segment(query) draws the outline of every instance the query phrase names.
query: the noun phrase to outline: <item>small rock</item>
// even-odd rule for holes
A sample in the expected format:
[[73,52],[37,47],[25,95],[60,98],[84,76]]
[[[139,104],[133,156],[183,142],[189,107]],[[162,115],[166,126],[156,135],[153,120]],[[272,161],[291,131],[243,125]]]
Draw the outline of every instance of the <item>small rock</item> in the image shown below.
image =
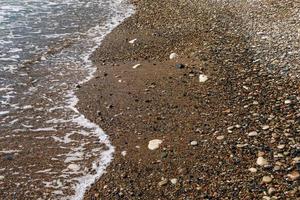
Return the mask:
[[268,194],[271,195],[275,193],[276,192],[275,188],[272,187],[268,189]]
[[130,44],[134,44],[137,40],[136,38],[134,39],[129,41]]
[[127,151],[123,151],[122,150],[121,155],[125,157],[127,155]]
[[162,187],[160,186],[165,186],[168,182],[168,180],[166,179],[164,179],[158,183],[159,186]]
[[249,132],[248,135],[249,137],[253,137],[258,135],[259,134],[255,131],[251,131],[253,132]]
[[4,176],[0,176],[0,181],[4,179],[5,177]]
[[141,64],[137,64],[132,67],[134,69],[135,69],[141,66]]
[[176,185],[178,181],[176,178],[174,178],[170,180],[173,185]]
[[264,130],[268,130],[270,127],[267,125],[263,125],[262,128]]
[[257,169],[255,168],[249,168],[248,170],[253,173],[256,173],[257,171]]
[[269,164],[267,160],[262,157],[258,157],[256,163],[258,164],[256,165],[263,166],[268,165]]
[[285,102],[283,103],[287,104],[291,104],[291,100],[285,100]]
[[269,176],[263,176],[262,181],[262,183],[268,183],[272,182],[272,180],[273,178]]
[[193,147],[194,146],[198,145],[198,142],[197,141],[193,141],[190,143]]
[[279,149],[284,149],[285,147],[285,145],[283,144],[279,145],[276,147]]
[[225,138],[222,134],[221,136],[219,136],[215,139],[219,140],[223,140]]
[[185,68],[185,65],[183,64],[176,64],[175,67],[179,69],[181,69]]
[[171,61],[172,60],[178,58],[178,55],[175,53],[171,53],[169,57]]
[[159,148],[159,147],[162,142],[162,140],[156,139],[149,141],[148,147],[150,150],[154,150]]
[[199,76],[199,82],[201,82],[202,83],[207,81],[208,79],[208,77],[206,75],[202,74],[200,75]]
[[78,171],[80,168],[80,166],[76,164],[70,164],[68,167],[68,169],[75,171]]
[[298,178],[299,180],[300,175],[298,171],[294,171],[287,175],[289,178],[290,179],[293,181],[297,180]]

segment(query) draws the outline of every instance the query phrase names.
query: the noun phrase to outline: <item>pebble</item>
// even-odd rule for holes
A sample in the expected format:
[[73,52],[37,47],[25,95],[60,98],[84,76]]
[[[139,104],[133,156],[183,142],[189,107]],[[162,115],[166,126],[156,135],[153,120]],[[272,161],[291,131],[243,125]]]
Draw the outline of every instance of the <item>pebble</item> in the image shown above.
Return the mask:
[[257,171],[257,169],[255,168],[249,168],[248,170],[253,173],[256,173]]
[[160,148],[159,147],[162,142],[162,140],[156,139],[149,141],[148,148],[148,149],[153,150]]
[[287,104],[291,104],[291,100],[285,100],[285,102],[283,103]]
[[198,145],[198,142],[197,141],[193,141],[190,143],[193,147],[194,146]]
[[263,176],[262,181],[262,183],[268,183],[272,182],[272,180],[273,178],[269,176]]
[[253,137],[258,135],[259,134],[255,131],[251,131],[253,132],[249,132],[248,135],[249,137]]
[[276,192],[275,188],[272,187],[268,189],[268,194],[271,195],[275,193]]
[[163,179],[163,180],[158,183],[158,184],[160,187],[165,185],[169,182],[168,181],[167,179]]
[[128,151],[122,151],[121,154],[122,156],[126,156],[127,152]]
[[175,59],[179,56],[175,53],[171,53],[169,57],[170,59],[171,60]]
[[170,180],[173,185],[176,185],[178,181],[176,178],[174,178]]
[[76,164],[70,164],[68,167],[68,169],[75,171],[78,171],[80,168],[80,166]]
[[185,66],[184,64],[180,64],[180,62],[178,65],[178,63],[174,66],[178,69],[182,69],[186,67]]
[[207,81],[208,79],[209,78],[205,75],[204,74],[200,74],[199,77],[199,82],[201,82],[202,83]]
[[215,139],[219,140],[223,140],[225,138],[222,134],[221,136],[219,136]]
[[262,157],[258,157],[256,163],[258,164],[256,165],[263,166],[268,165],[269,164],[267,160]]
[[262,128],[264,130],[268,130],[270,127],[267,125],[263,125]]
[[134,69],[135,69],[141,66],[141,64],[137,64],[132,67]]
[[136,38],[134,39],[129,41],[130,44],[134,44],[137,40]]
[[4,176],[0,176],[0,181],[4,179],[5,177]]
[[279,145],[276,147],[279,149],[284,149],[285,147],[285,145],[283,144]]
[[294,171],[287,175],[289,178],[290,179],[293,181],[297,180],[298,178],[299,180],[300,175],[298,171]]

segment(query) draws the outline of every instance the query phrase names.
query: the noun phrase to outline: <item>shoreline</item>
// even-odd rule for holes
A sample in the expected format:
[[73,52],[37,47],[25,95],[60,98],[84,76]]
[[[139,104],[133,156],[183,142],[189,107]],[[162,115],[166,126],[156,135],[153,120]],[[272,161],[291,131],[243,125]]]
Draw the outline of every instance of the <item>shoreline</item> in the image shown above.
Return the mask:
[[[269,72],[264,63],[258,63],[256,53],[252,48],[240,13],[235,13],[242,5],[215,5],[208,1],[203,1],[198,11],[189,1],[167,2],[140,0],[137,4],[137,13],[128,18],[108,35],[91,57],[98,69],[94,78],[80,88],[77,94],[80,100],[78,104],[80,112],[93,122],[99,125],[109,136],[116,149],[113,161],[108,167],[105,174],[97,181],[85,195],[85,199],[232,199],[277,199],[296,198],[299,194],[298,180],[299,136],[297,131],[299,111],[299,80]],[[163,141],[159,148],[152,151],[148,149],[149,140],[158,139]],[[200,74],[208,75],[208,80],[200,84],[199,79]],[[169,55],[174,52],[180,56],[174,60],[169,60]],[[177,68],[176,64],[184,64],[184,69]],[[141,64],[136,69],[132,68],[137,64]],[[267,163],[260,164],[261,158]]]

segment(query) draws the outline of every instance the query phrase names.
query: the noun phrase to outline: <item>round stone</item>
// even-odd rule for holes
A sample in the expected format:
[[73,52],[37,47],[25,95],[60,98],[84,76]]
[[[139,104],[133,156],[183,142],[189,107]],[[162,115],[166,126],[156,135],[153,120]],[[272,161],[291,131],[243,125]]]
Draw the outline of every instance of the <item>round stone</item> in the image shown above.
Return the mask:
[[194,146],[198,145],[198,142],[197,141],[193,141],[190,143],[193,147]]
[[257,165],[262,166],[268,165],[269,164],[267,160],[262,157],[258,157],[257,159],[257,163],[256,161]]
[[273,178],[269,176],[263,176],[262,181],[264,183],[268,183],[272,182],[272,180]]
[[257,169],[255,168],[249,168],[248,170],[253,173],[256,173],[257,171]]
[[148,149],[153,150],[158,149],[160,145],[162,142],[162,140],[156,139],[149,141],[148,145]]

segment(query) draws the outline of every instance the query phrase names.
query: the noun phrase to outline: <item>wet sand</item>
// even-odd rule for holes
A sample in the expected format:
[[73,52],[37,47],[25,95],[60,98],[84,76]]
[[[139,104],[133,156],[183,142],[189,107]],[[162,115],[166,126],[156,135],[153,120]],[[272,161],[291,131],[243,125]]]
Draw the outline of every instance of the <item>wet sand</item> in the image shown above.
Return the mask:
[[[98,69],[93,80],[81,86],[78,92],[80,111],[92,121],[98,124],[109,136],[116,149],[113,162],[107,169],[107,173],[100,178],[85,195],[85,199],[295,199],[299,198],[299,152],[299,118],[300,84],[297,78],[281,74],[270,70],[267,63],[256,60],[260,55],[253,46],[253,37],[249,34],[243,11],[256,7],[244,2],[234,4],[211,1],[170,1],[166,2],[141,0],[136,2],[137,12],[109,34],[92,57]],[[158,139],[163,142],[154,151],[148,148],[149,140]],[[281,5],[274,1],[270,8],[280,11]],[[209,79],[203,83],[199,81],[199,75],[206,75]],[[179,57],[170,61],[169,55],[174,51]],[[269,46],[259,46],[267,51]],[[253,10],[254,14],[259,16],[259,11]],[[128,42],[137,39],[133,44]],[[133,68],[136,64],[140,64],[137,68]]]

